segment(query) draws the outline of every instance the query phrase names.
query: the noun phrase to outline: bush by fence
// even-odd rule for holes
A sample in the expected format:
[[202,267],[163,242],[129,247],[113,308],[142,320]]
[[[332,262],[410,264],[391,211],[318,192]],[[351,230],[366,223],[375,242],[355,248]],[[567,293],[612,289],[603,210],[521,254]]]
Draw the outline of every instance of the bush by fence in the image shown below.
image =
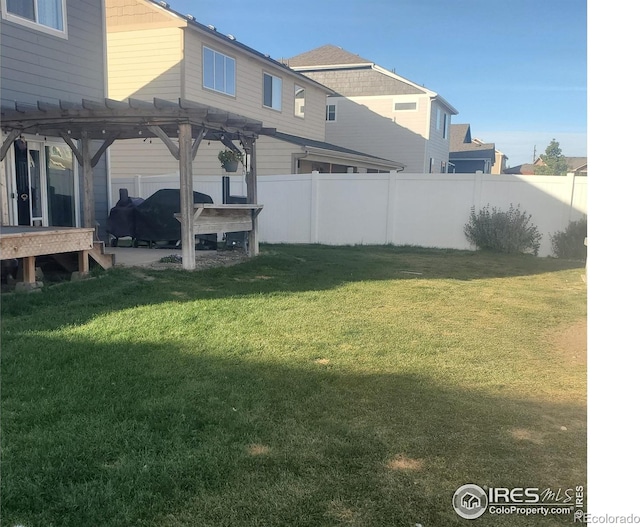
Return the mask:
[[583,218],[579,220],[570,222],[568,226],[562,231],[558,231],[551,236],[551,240],[553,255],[559,258],[586,260],[587,256],[587,248],[583,242],[587,236],[587,219]]
[[478,248],[507,253],[522,253],[531,252],[537,256],[539,251],[542,235],[531,221],[531,215],[510,204],[508,211],[503,211],[495,207],[491,208],[487,205],[477,212],[472,206],[469,222],[464,226],[464,234],[468,241]]

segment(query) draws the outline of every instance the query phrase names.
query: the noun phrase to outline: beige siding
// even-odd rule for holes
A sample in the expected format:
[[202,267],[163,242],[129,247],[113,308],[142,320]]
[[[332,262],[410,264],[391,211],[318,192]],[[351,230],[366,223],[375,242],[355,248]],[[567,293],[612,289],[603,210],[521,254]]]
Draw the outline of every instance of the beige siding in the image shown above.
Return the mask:
[[[336,122],[326,122],[326,140],[331,143],[338,144],[376,156],[401,162],[406,165],[404,170],[410,173],[428,172],[433,157],[433,172],[440,172],[442,163],[448,162],[449,138],[442,138],[442,130],[436,130],[436,114],[429,95],[415,94],[406,95],[344,98],[334,97],[328,99],[328,104],[336,104]],[[416,103],[416,110],[395,110],[395,103]]]
[[[336,104],[336,122],[326,122],[326,133],[327,141],[379,157],[401,162],[406,165],[405,172],[422,172],[424,168],[426,143],[425,137],[426,129],[426,114],[428,110],[428,97],[416,95],[410,98],[418,103],[418,109],[414,111],[393,112],[394,104],[394,97],[350,98],[333,97],[328,100],[328,104]],[[408,101],[408,97],[401,100]]]
[[[300,78],[261,61],[257,58],[223,42],[209,38],[204,33],[188,32],[185,35],[185,97],[189,99],[220,108],[262,121],[265,127],[275,127],[280,131],[313,139],[324,140],[324,120],[326,96],[324,91],[310,83],[306,84]],[[234,97],[207,89],[202,87],[202,51],[203,45],[236,59],[236,93]],[[265,72],[282,79],[282,110],[278,111],[264,107],[262,90],[263,76]],[[296,84],[306,87],[305,117],[301,118],[294,116],[294,88]]]
[[257,142],[257,163],[258,167],[257,171],[258,175],[278,175],[295,173],[295,168],[293,165],[296,154],[302,154],[302,147],[267,136],[261,136]]
[[[177,173],[179,169],[178,162],[170,153],[160,139],[144,140],[136,140],[116,141],[110,148],[110,156],[111,178],[117,186],[117,179],[141,175],[147,176]],[[257,174],[262,175],[287,174],[292,172],[293,154],[302,152],[298,146],[272,138],[263,135],[257,142]],[[193,164],[193,175],[197,176],[226,175],[217,158],[218,152],[224,147],[218,142],[209,142],[203,140]]]
[[[173,100],[181,97],[262,121],[265,127],[273,127],[283,132],[321,141],[325,140],[325,117],[326,91],[321,87],[240,48],[222,37],[218,38],[192,27],[156,7],[150,7],[139,0],[107,0],[109,27],[107,38],[108,47],[109,97],[120,100],[130,97],[150,100],[155,97]],[[175,173],[179,165],[159,139],[147,140],[118,141],[110,149],[112,180],[139,175],[155,175]],[[230,96],[202,88],[202,49],[205,45],[236,60],[236,95]],[[257,143],[258,174],[279,174],[292,172],[293,154],[301,152],[300,147],[261,135]],[[203,142],[194,163],[194,175],[223,175],[217,155],[223,147],[219,142]],[[263,72],[282,78],[282,110],[276,111],[263,106]],[[296,117],[294,109],[294,89],[296,85],[305,87],[305,118]]]
[[180,96],[182,44],[182,29],[173,27],[166,28],[109,33],[107,36],[108,50],[109,97],[120,100],[130,97],[145,99],[156,97],[175,100]]

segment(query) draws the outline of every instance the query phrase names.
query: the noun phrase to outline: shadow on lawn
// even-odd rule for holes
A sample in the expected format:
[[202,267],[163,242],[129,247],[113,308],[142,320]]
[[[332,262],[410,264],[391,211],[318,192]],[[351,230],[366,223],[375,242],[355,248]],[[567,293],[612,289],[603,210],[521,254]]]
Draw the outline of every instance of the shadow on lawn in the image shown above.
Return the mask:
[[[564,488],[586,484],[586,409],[580,405],[545,403],[479,393],[420,376],[352,373],[330,363],[301,357],[297,364],[282,365],[261,361],[259,351],[250,349],[240,357],[225,349],[211,350],[206,356],[160,337],[156,345],[116,341],[108,345],[81,338],[64,340],[54,334],[25,333],[19,350],[3,350],[2,475],[3,517],[5,525],[182,526],[325,526],[467,525],[468,521],[457,517],[451,506],[452,493],[462,484]],[[474,522],[479,525],[563,525],[572,521],[567,517],[533,518],[486,515]]]
[[[582,262],[509,254],[387,246],[366,246],[344,247],[313,245],[267,245],[260,256],[239,265],[188,272],[181,270],[154,270],[146,268],[116,268],[98,275],[98,279],[74,283],[62,283],[46,289],[43,294],[33,295],[18,294],[6,295],[1,305],[3,317],[30,315],[43,309],[46,314],[39,319],[42,329],[82,322],[99,314],[147,304],[215,298],[327,290],[352,282],[384,280],[428,280],[443,279],[466,282],[474,280],[528,276],[572,269],[584,269]],[[62,305],[70,307],[82,305],[82,313],[69,320],[68,313],[74,311],[57,309]],[[47,313],[52,304],[55,309]]]

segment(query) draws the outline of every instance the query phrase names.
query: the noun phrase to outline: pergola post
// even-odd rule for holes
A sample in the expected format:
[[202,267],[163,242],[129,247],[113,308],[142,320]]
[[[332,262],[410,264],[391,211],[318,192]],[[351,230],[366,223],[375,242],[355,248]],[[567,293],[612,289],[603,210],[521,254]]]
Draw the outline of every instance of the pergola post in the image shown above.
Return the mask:
[[[257,184],[256,161],[256,142],[255,138],[250,138],[246,146],[248,147],[249,161],[248,171],[246,175],[247,191],[247,203],[252,204],[257,204]],[[257,235],[258,224],[257,211],[253,211],[252,216],[252,223],[253,227],[248,236],[248,250],[249,256],[256,256],[259,252],[258,233]]]
[[95,229],[95,215],[94,196],[93,173],[93,166],[91,162],[92,159],[90,151],[90,141],[88,133],[84,129],[81,133],[81,158],[79,161],[83,169],[83,212],[84,216],[83,227]]
[[192,134],[191,123],[179,123],[179,161],[180,195],[181,233],[182,259],[183,270],[192,270],[196,269],[195,252],[194,215],[193,188],[192,165]]

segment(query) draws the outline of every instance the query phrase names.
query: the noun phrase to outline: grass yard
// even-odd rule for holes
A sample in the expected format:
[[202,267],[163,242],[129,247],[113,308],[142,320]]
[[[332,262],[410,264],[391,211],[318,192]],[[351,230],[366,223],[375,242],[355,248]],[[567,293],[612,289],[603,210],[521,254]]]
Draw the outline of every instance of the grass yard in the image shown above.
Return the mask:
[[[583,264],[535,257],[396,247],[345,247],[264,245],[260,257],[236,266],[191,272],[116,268],[87,281],[57,284],[35,294],[9,294],[2,297],[1,417],[2,477],[2,526],[47,526],[184,526],[365,526],[398,527],[470,525],[452,510],[452,493],[463,484],[497,487],[573,488],[586,483],[586,289]],[[481,526],[569,525],[572,516],[524,517],[486,514],[472,523]]]

